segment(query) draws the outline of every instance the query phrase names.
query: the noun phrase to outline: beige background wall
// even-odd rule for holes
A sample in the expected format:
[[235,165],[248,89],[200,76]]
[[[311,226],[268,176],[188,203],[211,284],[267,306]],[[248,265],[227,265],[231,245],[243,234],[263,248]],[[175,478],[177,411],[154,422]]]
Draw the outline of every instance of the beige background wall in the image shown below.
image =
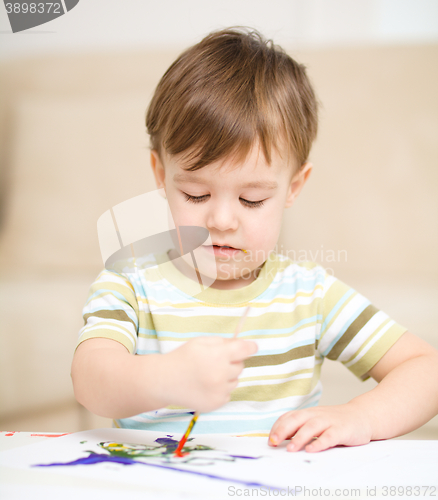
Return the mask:
[[[1,69],[1,181],[0,288],[0,429],[5,430],[70,431],[109,423],[92,417],[74,402],[69,373],[77,333],[82,324],[81,311],[89,285],[102,267],[96,232],[97,217],[114,205],[153,188],[143,116],[155,84],[178,52],[143,51],[101,52],[58,56],[36,56],[4,62]],[[289,51],[307,66],[322,104],[320,132],[311,156],[315,169],[295,206],[286,212],[279,249],[301,258],[319,261],[412,331],[437,346],[438,300],[438,168],[438,44]],[[323,374],[326,384],[325,403],[339,403],[372,386],[373,382],[359,383],[344,368],[328,362]],[[438,424],[436,420],[415,435],[438,438]]]

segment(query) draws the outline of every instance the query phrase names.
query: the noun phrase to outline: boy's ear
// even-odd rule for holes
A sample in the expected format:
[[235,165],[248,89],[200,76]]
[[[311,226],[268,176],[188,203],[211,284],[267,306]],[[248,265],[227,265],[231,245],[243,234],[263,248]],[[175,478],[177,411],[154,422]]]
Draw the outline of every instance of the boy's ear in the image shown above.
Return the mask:
[[157,150],[151,150],[151,156],[150,160],[152,169],[154,174],[156,184],[158,189],[165,188],[165,172],[164,167]]
[[301,167],[293,176],[289,187],[288,194],[286,200],[285,208],[291,207],[295,200],[301,191],[309,176],[312,170],[313,166],[310,162],[305,162]]

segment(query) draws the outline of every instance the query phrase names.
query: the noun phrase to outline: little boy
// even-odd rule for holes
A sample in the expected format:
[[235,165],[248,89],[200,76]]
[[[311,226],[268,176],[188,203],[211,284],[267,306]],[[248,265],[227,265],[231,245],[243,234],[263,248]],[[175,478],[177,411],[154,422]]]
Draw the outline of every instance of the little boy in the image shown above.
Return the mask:
[[[170,67],[158,85],[147,113],[146,125],[151,138],[151,162],[158,189],[163,187],[176,226],[195,226],[208,229],[212,245],[204,245],[201,251],[215,259],[216,278],[212,285],[194,298],[189,292],[190,277],[178,259],[137,277],[104,270],[93,285],[84,311],[85,322],[71,368],[76,399],[94,413],[115,419],[116,426],[184,433],[192,411],[203,412],[196,426],[196,433],[225,433],[235,435],[267,435],[273,447],[290,438],[287,451],[319,451],[338,445],[359,445],[404,434],[422,425],[438,413],[438,352],[375,308],[365,298],[315,264],[293,262],[273,251],[279,235],[283,210],[293,204],[313,169],[307,158],[317,131],[317,102],[304,68],[252,30],[230,29],[213,33],[183,53]],[[361,380],[372,376],[379,384],[372,390],[341,406],[317,407],[321,392],[319,377],[323,357],[339,360]],[[251,309],[237,341],[230,339],[247,305]]]

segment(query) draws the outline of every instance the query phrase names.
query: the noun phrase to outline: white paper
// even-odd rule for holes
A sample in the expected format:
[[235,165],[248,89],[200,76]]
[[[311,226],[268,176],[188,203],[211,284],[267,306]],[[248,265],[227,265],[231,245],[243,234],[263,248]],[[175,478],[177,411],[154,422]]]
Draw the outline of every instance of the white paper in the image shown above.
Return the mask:
[[[292,453],[286,452],[285,446],[274,448],[267,446],[267,438],[239,438],[216,435],[196,435],[186,446],[191,449],[202,444],[213,449],[192,451],[184,458],[175,458],[173,454],[147,457],[139,456],[135,457],[136,464],[126,465],[107,461],[100,463],[76,465],[40,466],[57,463],[68,463],[87,457],[110,456],[119,448],[110,443],[135,445],[135,453],[156,453],[154,447],[160,447],[156,440],[169,436],[158,432],[119,429],[100,429],[68,435],[0,453],[0,465],[29,471],[42,477],[57,474],[97,481],[99,485],[118,488],[122,485],[141,488],[159,497],[168,495],[181,498],[191,494],[193,498],[230,498],[240,496],[278,496],[287,497],[296,496],[315,497],[317,488],[326,488],[332,496],[347,496],[334,494],[335,489],[360,488],[360,494],[354,494],[355,498],[372,496],[372,488],[420,486],[436,487],[425,496],[438,496],[438,441],[403,441],[399,440],[374,442],[365,446],[351,447],[341,447],[314,454],[304,452]],[[172,439],[179,440],[181,436],[175,434]],[[152,449],[145,452],[143,444]],[[128,449],[131,460],[133,451]],[[81,499],[86,497],[79,492]]]

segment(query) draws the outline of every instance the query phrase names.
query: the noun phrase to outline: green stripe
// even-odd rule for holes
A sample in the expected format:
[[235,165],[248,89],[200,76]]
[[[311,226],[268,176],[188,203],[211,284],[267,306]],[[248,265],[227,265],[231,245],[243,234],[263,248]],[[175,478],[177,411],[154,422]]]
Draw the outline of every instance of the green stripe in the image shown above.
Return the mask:
[[333,360],[337,360],[339,356],[358,333],[379,310],[371,304],[366,308],[365,308],[359,316],[354,320],[328,354],[326,358]]
[[303,358],[313,356],[315,351],[315,347],[313,343],[309,345],[301,346],[290,350],[284,353],[274,355],[270,355],[254,356],[249,358],[244,361],[245,368],[251,368],[256,367],[277,365],[286,363],[289,361]]
[[303,378],[293,380],[277,384],[272,384],[249,386],[238,388],[232,391],[230,400],[233,401],[260,401],[258,402],[277,400],[293,396],[307,395],[312,391],[319,379],[319,375],[320,369],[316,367],[313,377]]
[[121,310],[99,310],[101,311],[96,311],[92,313],[88,313],[83,316],[84,320],[84,324],[85,326],[89,317],[96,317],[106,319],[111,319],[120,321],[125,322],[129,322],[133,324],[135,331],[137,331],[137,326],[135,322],[129,317],[125,311]]
[[408,329],[396,323],[395,323],[386,331],[382,337],[378,339],[366,353],[354,364],[348,367],[350,371],[363,380],[365,380],[369,377],[368,372],[383,356]]

